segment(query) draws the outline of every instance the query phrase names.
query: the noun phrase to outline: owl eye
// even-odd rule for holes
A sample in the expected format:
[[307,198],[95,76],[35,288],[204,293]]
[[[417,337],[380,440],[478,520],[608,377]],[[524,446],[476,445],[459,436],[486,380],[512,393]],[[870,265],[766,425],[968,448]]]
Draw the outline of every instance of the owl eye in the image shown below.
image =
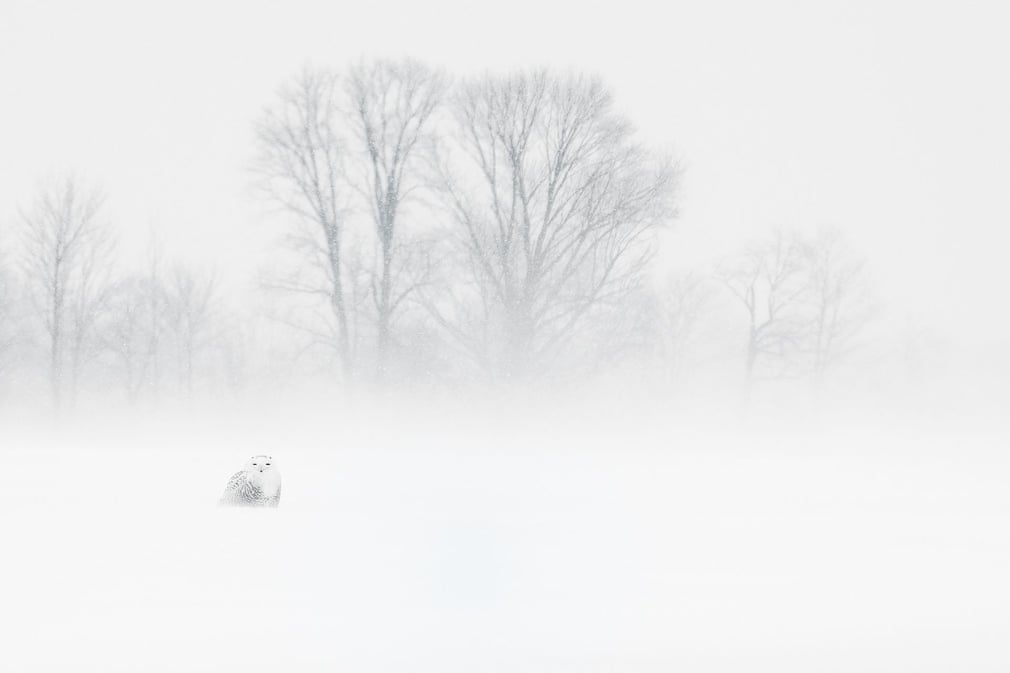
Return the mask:
[[265,466],[270,466],[271,464],[269,463],[265,463]]

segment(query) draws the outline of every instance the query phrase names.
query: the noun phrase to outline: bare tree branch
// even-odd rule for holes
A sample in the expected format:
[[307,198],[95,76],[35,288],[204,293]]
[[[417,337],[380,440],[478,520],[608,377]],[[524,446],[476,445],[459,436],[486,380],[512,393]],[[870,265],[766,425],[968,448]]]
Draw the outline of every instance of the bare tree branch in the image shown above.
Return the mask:
[[339,135],[338,102],[339,89],[336,74],[327,71],[307,69],[280,90],[275,105],[266,111],[257,128],[260,157],[257,166],[268,194],[286,210],[312,228],[289,241],[295,251],[320,268],[322,275],[316,282],[319,289],[325,291],[336,325],[336,344],[345,381],[351,382],[353,362],[350,308],[346,289],[345,220],[345,186],[344,174],[345,144]]
[[365,161],[367,176],[360,191],[366,196],[379,246],[379,257],[370,282],[376,315],[377,333],[376,353],[377,377],[380,382],[386,379],[394,313],[405,295],[422,282],[408,275],[412,269],[397,264],[404,201],[418,184],[417,174],[423,163],[418,155],[430,146],[428,133],[432,116],[442,99],[445,89],[445,77],[415,61],[378,61],[360,63],[351,70],[347,89],[353,111],[351,121]]
[[42,187],[31,209],[21,213],[24,234],[23,259],[24,274],[34,306],[48,337],[49,380],[55,408],[61,409],[68,388],[72,399],[76,393],[82,367],[94,354],[94,330],[96,322],[107,303],[111,286],[110,279],[114,240],[111,229],[99,219],[103,198],[97,190],[84,187],[74,177],[65,177]]
[[[467,160],[441,171],[441,192],[455,224],[456,247],[468,261],[462,268],[471,275],[471,286],[480,297],[467,299],[484,307],[494,336],[490,367],[506,378],[528,378],[550,361],[552,354],[571,345],[581,335],[588,314],[609,305],[616,305],[649,260],[648,233],[672,213],[668,205],[675,171],[632,142],[630,125],[613,110],[612,98],[599,79],[537,71],[498,77],[488,76],[465,83],[453,102],[459,130],[458,147]],[[481,328],[471,338],[482,338],[486,330]]]

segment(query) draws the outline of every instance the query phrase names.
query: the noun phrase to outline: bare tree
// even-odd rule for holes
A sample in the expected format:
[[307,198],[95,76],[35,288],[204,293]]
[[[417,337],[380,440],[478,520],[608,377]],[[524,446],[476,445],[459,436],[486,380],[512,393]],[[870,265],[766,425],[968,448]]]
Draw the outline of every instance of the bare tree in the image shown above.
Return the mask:
[[428,300],[432,313],[465,351],[477,358],[490,373],[510,379],[526,379],[571,349],[591,321],[604,322],[621,308],[622,300],[635,286],[652,251],[647,234],[670,214],[668,206],[675,171],[633,142],[631,125],[615,111],[611,94],[597,78],[537,71],[471,80],[459,90],[453,105],[459,128],[457,166],[442,160],[442,184],[454,225],[455,257],[469,280],[456,286],[449,300]]
[[162,316],[152,313],[151,292],[161,292],[160,286],[150,286],[144,276],[130,276],[117,283],[111,295],[109,320],[103,330],[105,345],[113,357],[112,368],[122,382],[128,399],[131,403],[138,400],[145,387],[149,386],[159,353],[151,350],[152,332],[161,330]]
[[165,286],[162,276],[163,252],[161,241],[156,234],[151,234],[146,255],[146,268],[140,284],[140,293],[146,299],[144,312],[147,321],[146,334],[146,372],[147,386],[156,398],[161,393],[163,362],[163,343],[166,329],[165,318],[167,300]]
[[266,112],[256,128],[260,155],[257,167],[269,195],[285,210],[296,218],[297,226],[286,239],[290,249],[298,256],[300,263],[295,271],[271,284],[276,288],[325,298],[334,319],[333,339],[346,383],[352,379],[353,363],[351,326],[353,317],[345,286],[347,279],[345,209],[346,192],[344,170],[345,144],[339,135],[338,102],[339,89],[336,74],[327,71],[307,69],[280,90],[276,104]]
[[[411,194],[422,182],[418,174],[424,158],[419,155],[425,152],[430,144],[428,133],[432,116],[443,96],[446,81],[442,75],[415,61],[379,61],[360,63],[350,71],[348,93],[354,113],[352,119],[358,138],[366,156],[367,174],[363,191],[368,201],[378,241],[379,259],[372,276],[371,288],[376,312],[377,336],[376,348],[377,376],[381,382],[387,375],[392,321],[399,305],[419,286],[418,267],[410,264],[409,250],[404,251],[402,224],[403,206]],[[416,240],[407,244],[417,246]]]
[[216,276],[211,273],[198,273],[178,263],[171,274],[166,289],[170,329],[175,341],[177,370],[181,387],[187,396],[193,396],[195,364],[199,355],[208,345],[216,291]]
[[66,177],[42,188],[31,210],[21,213],[24,229],[24,276],[48,340],[49,381],[56,410],[61,408],[68,383],[71,396],[76,394],[82,367],[95,352],[94,330],[97,319],[108,298],[111,257],[114,241],[111,229],[99,218],[103,199],[98,191],[84,187],[74,178]]
[[105,347],[113,355],[112,368],[122,382],[129,401],[136,402],[145,391],[155,397],[159,396],[168,342],[168,296],[162,270],[162,249],[157,237],[151,237],[146,254],[146,267],[142,271],[125,276],[116,283],[111,293],[109,317],[103,327]]
[[821,383],[828,369],[849,354],[854,346],[855,338],[870,319],[871,309],[863,262],[855,258],[843,243],[840,232],[834,229],[822,229],[814,238],[803,245],[804,261],[808,277],[808,291],[805,296],[809,312],[806,349],[810,356],[811,372],[816,383]]
[[160,378],[165,371],[174,372],[180,393],[192,396],[199,371],[215,340],[217,292],[216,274],[193,269],[182,262],[176,262],[167,274],[162,271],[161,249],[154,239],[148,252],[147,268],[140,272],[123,277],[115,286],[110,299],[110,314],[103,327],[104,345],[113,356],[113,366],[131,402],[136,401],[145,390],[155,395],[159,394]]
[[80,274],[71,296],[70,313],[72,325],[70,355],[70,392],[73,400],[77,396],[84,367],[99,356],[103,346],[99,331],[100,320],[107,312],[112,289],[114,285],[113,266],[114,243],[111,230],[105,229],[92,239],[91,247],[82,258]]
[[676,379],[683,370],[687,355],[696,340],[700,324],[711,302],[713,293],[710,280],[701,274],[694,272],[668,274],[660,288],[656,308],[659,331],[657,339],[661,353],[665,377],[670,380]]
[[809,286],[804,267],[804,248],[795,237],[776,230],[769,240],[751,243],[737,259],[721,268],[717,274],[745,311],[747,316],[746,383],[748,390],[752,386],[760,364],[767,359],[775,368],[773,374],[777,376],[787,373],[792,361],[788,358],[799,348],[804,328],[803,301]]

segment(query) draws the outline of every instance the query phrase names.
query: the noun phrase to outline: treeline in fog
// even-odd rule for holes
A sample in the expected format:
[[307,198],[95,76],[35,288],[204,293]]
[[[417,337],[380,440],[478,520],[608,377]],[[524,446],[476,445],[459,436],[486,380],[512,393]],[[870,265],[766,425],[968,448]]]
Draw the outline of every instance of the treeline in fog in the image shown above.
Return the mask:
[[689,386],[717,371],[741,391],[770,379],[820,387],[856,352],[874,311],[864,265],[837,230],[815,228],[758,233],[735,246],[738,253],[681,270],[662,263],[663,245],[675,245],[679,185],[686,171],[670,152],[643,144],[604,81],[583,73],[533,70],[459,78],[413,61],[362,61],[346,69],[306,68],[281,84],[250,130],[250,189],[275,228],[276,245],[262,252],[261,271],[245,279],[246,291],[224,290],[216,269],[167,258],[155,233],[143,257],[119,253],[116,233],[130,223],[111,221],[99,176],[68,173],[40,180],[0,232],[0,364],[5,399],[31,399],[68,409],[87,395],[111,396],[134,402],[281,386],[310,378],[343,390],[421,385],[449,390],[478,386],[583,380],[616,374],[652,384]]

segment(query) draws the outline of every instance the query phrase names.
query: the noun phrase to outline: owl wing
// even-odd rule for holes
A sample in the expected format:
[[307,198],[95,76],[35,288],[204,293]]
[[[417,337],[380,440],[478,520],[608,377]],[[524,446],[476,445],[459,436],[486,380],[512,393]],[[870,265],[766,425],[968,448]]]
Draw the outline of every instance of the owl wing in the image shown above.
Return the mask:
[[219,503],[223,505],[246,505],[255,504],[261,496],[260,489],[250,482],[245,471],[239,471],[230,478]]

